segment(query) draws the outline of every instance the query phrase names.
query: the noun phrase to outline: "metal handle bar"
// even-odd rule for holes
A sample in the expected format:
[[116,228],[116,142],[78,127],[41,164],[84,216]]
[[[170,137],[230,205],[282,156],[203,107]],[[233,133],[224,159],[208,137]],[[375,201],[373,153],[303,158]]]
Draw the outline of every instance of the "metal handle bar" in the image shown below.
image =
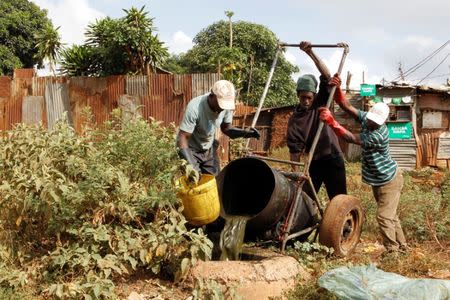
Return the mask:
[[[345,43],[338,43],[336,44],[311,44],[311,47],[316,48],[348,48],[348,45]],[[299,44],[294,44],[282,43],[277,44],[281,47],[298,47],[301,45]]]

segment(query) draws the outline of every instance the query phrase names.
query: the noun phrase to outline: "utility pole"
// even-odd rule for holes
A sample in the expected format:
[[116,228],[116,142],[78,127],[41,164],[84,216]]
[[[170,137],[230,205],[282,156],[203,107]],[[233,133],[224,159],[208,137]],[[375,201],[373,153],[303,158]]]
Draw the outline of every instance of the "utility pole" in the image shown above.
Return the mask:
[[398,67],[399,75],[401,80],[404,81],[405,81],[405,78],[404,73],[402,68],[402,64],[403,63],[399,62]]

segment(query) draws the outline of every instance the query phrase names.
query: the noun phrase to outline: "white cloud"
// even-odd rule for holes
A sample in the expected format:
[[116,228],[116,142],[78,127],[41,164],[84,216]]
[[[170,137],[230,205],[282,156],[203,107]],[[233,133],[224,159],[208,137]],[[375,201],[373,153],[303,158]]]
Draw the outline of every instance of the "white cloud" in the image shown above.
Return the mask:
[[[363,71],[364,73],[364,82],[376,84],[381,82],[382,76],[375,74],[369,74],[369,70],[367,65],[359,61],[354,60],[347,56],[341,74],[342,82],[343,82],[342,86],[345,87],[345,82],[347,78],[347,72],[349,71],[352,75],[350,83],[350,89],[359,89],[360,84],[363,83]],[[342,55],[342,50],[334,50],[331,55],[327,57],[322,59],[324,63],[330,71],[331,75],[334,75],[337,71]],[[315,76],[319,76],[320,74],[316,67],[311,59],[307,58],[304,64],[299,65],[301,72],[293,75],[294,80],[297,80],[298,77],[305,74],[310,73],[314,74]]]
[[290,63],[295,65],[296,63],[296,58],[294,54],[292,54],[288,49],[284,54],[285,57],[288,62],[290,62]]
[[70,46],[72,44],[81,44],[85,41],[84,33],[88,24],[106,16],[103,13],[95,9],[90,6],[88,0],[64,0],[55,2],[51,0],[31,0],[40,7],[48,10],[48,15],[55,27],[60,26],[60,32],[63,42]]
[[181,31],[176,31],[172,36],[170,40],[167,44],[169,48],[169,52],[172,53],[179,54],[185,52],[190,49],[193,45],[192,38],[187,35],[183,32]]

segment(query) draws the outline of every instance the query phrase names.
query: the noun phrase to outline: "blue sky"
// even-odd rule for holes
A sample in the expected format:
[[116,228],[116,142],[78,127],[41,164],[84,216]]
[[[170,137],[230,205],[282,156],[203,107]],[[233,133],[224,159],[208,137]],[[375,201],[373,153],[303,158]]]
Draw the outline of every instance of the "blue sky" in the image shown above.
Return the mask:
[[[118,17],[123,16],[122,8],[139,7],[145,5],[148,12],[152,16],[159,35],[173,53],[186,52],[192,45],[192,39],[200,30],[217,21],[226,19],[224,12],[228,10],[234,12],[233,21],[242,20],[265,25],[277,35],[281,41],[292,43],[308,40],[314,43],[334,43],[343,41],[349,44],[350,52],[344,70],[344,75],[348,69],[353,74],[351,86],[356,87],[361,83],[364,70],[366,83],[380,83],[381,79],[391,80],[398,75],[398,63],[402,62],[403,70],[407,70],[450,39],[450,0],[406,1],[384,0],[373,1],[355,0],[327,0],[305,1],[283,0],[274,1],[260,0],[229,0],[225,1],[201,0],[180,1],[169,0],[31,0],[47,11],[55,26],[61,26],[60,32],[64,42],[81,44],[84,38],[83,34],[87,24],[105,16]],[[444,59],[450,52],[450,44],[422,67],[406,78],[415,84],[429,73],[440,63],[442,64],[422,83],[429,84],[443,84],[450,75],[450,56]],[[295,48],[289,48],[285,57],[300,67],[300,73],[317,73],[308,57]],[[316,52],[327,64],[332,72],[336,71],[341,53],[338,49],[320,49]]]

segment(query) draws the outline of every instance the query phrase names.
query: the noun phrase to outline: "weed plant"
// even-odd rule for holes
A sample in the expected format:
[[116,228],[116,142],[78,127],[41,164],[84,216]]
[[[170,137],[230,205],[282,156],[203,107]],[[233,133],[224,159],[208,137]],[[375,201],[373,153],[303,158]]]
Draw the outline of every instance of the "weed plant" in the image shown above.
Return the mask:
[[64,120],[57,123],[50,132],[40,126],[18,124],[13,130],[6,132],[0,140],[0,295],[26,295],[20,298],[33,298],[40,296],[45,298],[84,299],[116,298],[114,280],[119,277],[131,275],[139,269],[180,280],[197,260],[210,258],[212,244],[200,230],[187,230],[173,181],[180,163],[175,150],[175,127],[162,127],[157,121],[148,122],[139,118],[123,123],[119,112],[115,112],[110,121],[100,126],[87,125],[80,136]]

